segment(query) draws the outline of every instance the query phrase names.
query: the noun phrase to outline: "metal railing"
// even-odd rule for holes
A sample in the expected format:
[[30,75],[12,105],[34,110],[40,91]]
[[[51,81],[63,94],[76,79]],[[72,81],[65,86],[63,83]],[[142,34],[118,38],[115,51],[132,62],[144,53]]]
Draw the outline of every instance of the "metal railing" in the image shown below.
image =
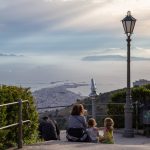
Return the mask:
[[29,101],[27,100],[21,101],[23,100],[19,99],[18,102],[14,102],[0,105],[0,107],[8,106],[18,104],[19,108],[18,115],[18,123],[11,124],[3,127],[0,127],[0,130],[6,129],[11,127],[18,126],[18,130],[19,128],[18,133],[18,149],[22,148],[23,146],[23,138],[22,129],[22,125],[25,123],[30,122],[30,120],[24,120],[23,122],[22,117],[22,104],[25,103],[29,103]]
[[[114,119],[114,116],[117,120],[124,117],[124,107],[125,103],[100,103],[95,106],[95,118],[101,120],[101,121],[104,120],[105,117],[110,116],[108,117],[113,117]],[[67,105],[63,106],[63,105],[61,106],[52,106],[42,107],[40,108],[39,106],[38,110],[45,110],[45,113],[44,111],[38,114],[41,114],[41,116],[45,114],[51,114],[53,117],[54,119],[58,120],[58,122],[63,119],[62,116],[60,117],[54,114],[54,117],[53,114],[50,113],[53,111],[54,113],[55,109],[59,108],[62,109],[67,107],[71,107],[73,105]],[[135,112],[134,117],[136,124],[135,122],[135,126],[136,132],[138,132],[139,124],[138,119],[139,117],[138,112],[138,108],[137,103],[133,103],[134,109],[135,107]],[[83,106],[84,104],[85,109],[89,110],[88,111],[88,114],[85,116],[88,118],[93,117],[92,114],[92,104],[90,103],[83,104],[82,102]],[[112,105],[119,106],[116,109],[116,111],[112,114],[113,113],[108,113],[108,105]],[[121,127],[125,126],[124,125],[124,122],[121,122]],[[122,106],[121,110],[117,110],[118,109],[121,104]],[[68,118],[68,116],[64,116],[64,118]],[[104,105],[105,107],[104,109],[103,107]],[[118,112],[122,111],[121,112],[121,113]],[[100,108],[103,108],[103,110],[102,109]],[[102,112],[103,111],[104,111],[104,113]],[[98,122],[101,123],[103,122]],[[90,110],[89,108],[90,106]]]
[[[59,125],[59,122],[64,123],[66,125],[67,120],[70,113],[65,111],[65,115],[64,116],[60,116],[63,114],[60,113],[63,108],[70,107],[74,106],[72,105],[62,105],[60,106],[52,106],[40,107],[36,108],[38,109],[40,118],[42,119],[43,116],[46,115],[48,116],[49,115],[55,119],[55,121],[56,119]],[[110,117],[117,117],[115,118],[120,117],[118,118],[123,117],[124,117],[124,113],[120,114],[118,114],[118,112],[112,114],[108,114],[108,104],[111,105],[118,105],[116,106],[123,105],[123,107],[125,103],[100,103],[95,106],[95,117],[94,117],[96,120],[100,120],[98,122],[99,125],[102,125],[103,123],[104,118],[109,116]],[[92,104],[90,103],[81,103],[85,106],[83,107],[88,110],[88,114],[87,112],[86,117],[88,119],[94,116],[92,114]],[[62,125],[61,124],[61,128],[63,126],[64,129],[67,127]],[[124,106],[122,111],[124,112]],[[58,110],[58,113],[55,111]],[[44,111],[41,111],[42,110]]]

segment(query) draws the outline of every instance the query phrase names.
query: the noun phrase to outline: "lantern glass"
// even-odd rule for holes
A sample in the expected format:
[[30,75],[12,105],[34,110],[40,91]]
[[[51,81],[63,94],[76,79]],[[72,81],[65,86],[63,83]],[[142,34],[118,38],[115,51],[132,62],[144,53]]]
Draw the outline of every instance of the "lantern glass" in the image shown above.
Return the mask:
[[134,28],[136,20],[136,19],[131,16],[131,12],[128,12],[126,17],[122,20],[123,27],[126,34],[129,36],[133,33]]
[[136,20],[135,22],[135,20],[131,22],[131,33],[133,33],[134,28]]
[[127,21],[125,22],[126,26],[126,33],[131,33],[131,27],[132,21]]

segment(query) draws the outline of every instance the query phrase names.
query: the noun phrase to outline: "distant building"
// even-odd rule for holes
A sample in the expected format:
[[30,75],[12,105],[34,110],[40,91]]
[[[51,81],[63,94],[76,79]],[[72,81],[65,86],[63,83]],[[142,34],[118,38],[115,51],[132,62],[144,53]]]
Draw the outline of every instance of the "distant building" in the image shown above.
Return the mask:
[[144,79],[140,79],[140,80],[133,82],[133,86],[135,87],[136,86],[140,86],[148,84],[150,84],[150,81]]

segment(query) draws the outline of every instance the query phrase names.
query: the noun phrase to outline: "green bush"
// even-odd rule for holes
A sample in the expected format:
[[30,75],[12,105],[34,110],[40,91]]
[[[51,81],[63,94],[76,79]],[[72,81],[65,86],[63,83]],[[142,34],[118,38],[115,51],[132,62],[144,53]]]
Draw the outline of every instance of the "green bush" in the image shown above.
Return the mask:
[[[25,88],[13,86],[8,86],[4,85],[0,87],[0,105],[13,102],[17,102],[20,99],[29,101],[29,106],[27,103],[23,103],[23,108],[22,112],[23,116],[23,120],[32,120],[30,121],[32,122],[23,124],[23,143],[26,144],[36,142],[38,138],[38,113],[37,113],[32,94],[29,88]],[[0,127],[3,127],[7,125],[13,124],[18,122],[18,111],[19,109],[18,104],[16,104],[14,105],[1,107],[0,110]],[[18,143],[18,130],[17,126],[9,128],[1,130],[0,131],[0,149],[5,149],[9,147],[13,146]]]
[[[117,93],[112,94],[110,102],[108,105],[108,115],[110,115],[110,117],[114,120],[115,124],[115,128],[123,128],[124,126],[124,104],[121,103],[125,103],[126,93],[125,89],[123,89],[116,92]],[[117,104],[110,104],[112,103],[119,103]]]
[[[124,105],[119,103],[125,103],[126,101],[126,89],[122,89],[124,90],[117,91],[116,93],[112,94],[110,102],[108,105],[108,114],[112,115],[112,119],[113,118],[115,123],[115,127],[119,128],[123,128],[124,126]],[[135,87],[131,89],[131,93],[133,105],[134,106],[133,113],[133,125],[135,128],[136,124],[136,116],[135,103],[137,100],[138,104],[138,110],[141,104],[142,104],[146,105],[144,106],[150,105],[150,84],[139,87]],[[138,111],[138,116],[137,120],[139,123],[137,124],[141,125],[142,123],[140,121],[140,111]],[[110,103],[118,103],[117,105],[114,105]],[[118,116],[116,115],[117,113],[118,115]],[[114,117],[113,115],[114,113]]]

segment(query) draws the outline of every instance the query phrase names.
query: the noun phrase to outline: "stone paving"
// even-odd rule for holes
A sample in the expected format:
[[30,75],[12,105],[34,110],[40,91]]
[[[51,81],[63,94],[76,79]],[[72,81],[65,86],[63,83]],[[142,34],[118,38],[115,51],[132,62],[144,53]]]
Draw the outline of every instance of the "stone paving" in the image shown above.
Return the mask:
[[123,137],[121,133],[116,133],[114,134],[115,140],[115,144],[109,144],[91,143],[87,143],[71,142],[67,142],[65,138],[65,131],[61,131],[61,141],[51,141],[40,143],[33,145],[24,146],[22,150],[150,150],[150,138],[144,137],[146,136],[135,135],[135,137],[133,138],[127,138]]

